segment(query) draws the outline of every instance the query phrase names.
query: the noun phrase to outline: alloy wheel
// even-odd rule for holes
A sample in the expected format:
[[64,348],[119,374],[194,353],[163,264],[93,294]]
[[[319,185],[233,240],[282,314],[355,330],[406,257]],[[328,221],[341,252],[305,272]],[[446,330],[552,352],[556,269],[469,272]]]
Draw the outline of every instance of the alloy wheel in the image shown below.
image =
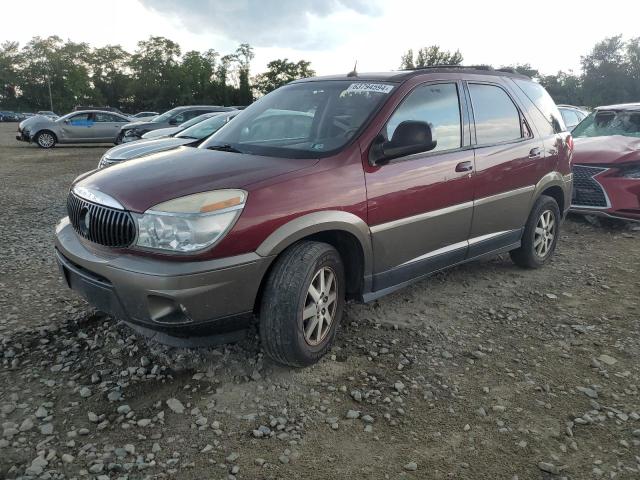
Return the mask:
[[334,319],[338,303],[337,298],[338,287],[337,282],[337,278],[334,272],[331,268],[324,266],[314,276],[308,289],[302,314],[303,329],[305,341],[312,346],[316,346],[323,342],[330,330]]
[[556,219],[553,211],[549,210],[545,210],[541,214],[536,225],[535,231],[534,242],[533,244],[536,255],[541,258],[545,258],[549,252],[553,244],[556,234]]
[[41,147],[46,148],[47,148],[51,147],[54,143],[54,139],[52,135],[48,133],[41,133],[38,137],[38,143]]

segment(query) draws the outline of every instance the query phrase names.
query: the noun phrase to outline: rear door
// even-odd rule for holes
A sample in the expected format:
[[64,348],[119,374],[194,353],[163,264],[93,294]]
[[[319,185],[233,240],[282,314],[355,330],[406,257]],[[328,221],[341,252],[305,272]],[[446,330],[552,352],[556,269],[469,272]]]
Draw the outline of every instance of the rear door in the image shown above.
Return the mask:
[[512,96],[502,84],[483,81],[469,81],[466,85],[474,121],[475,159],[476,172],[473,178],[474,208],[469,244],[468,259],[519,242],[523,226],[527,219],[536,183],[547,170],[543,161],[545,155],[543,142],[534,135],[532,128]]
[[371,227],[374,255],[374,290],[380,290],[458,262],[465,258],[473,208],[472,177],[474,154],[468,143],[468,117],[461,83],[454,80],[420,84],[408,93],[390,117],[380,133],[387,139],[391,138],[396,127],[403,121],[412,120],[424,121],[430,124],[437,144],[434,150],[397,159],[388,164],[372,166],[365,163],[369,223]]
[[95,142],[114,142],[117,135],[121,127],[125,122],[115,115],[104,112],[95,112],[94,136]]

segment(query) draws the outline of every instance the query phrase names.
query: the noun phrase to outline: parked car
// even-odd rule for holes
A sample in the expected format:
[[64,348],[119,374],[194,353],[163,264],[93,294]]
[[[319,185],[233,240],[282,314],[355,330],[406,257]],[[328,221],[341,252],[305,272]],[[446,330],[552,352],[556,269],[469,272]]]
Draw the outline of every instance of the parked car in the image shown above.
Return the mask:
[[584,119],[590,113],[580,108],[569,105],[558,105],[558,108],[563,118],[566,127],[570,131]]
[[151,121],[129,123],[121,128],[115,143],[118,144],[138,140],[146,133],[153,130],[180,125],[185,122],[199,115],[210,112],[221,112],[235,110],[229,107],[211,106],[186,106],[175,108],[155,117]]
[[54,121],[42,116],[38,116],[24,121],[22,129],[16,137],[17,140],[35,142],[40,148],[52,148],[58,143],[113,143],[121,127],[129,122],[129,118],[113,112],[99,111],[81,111],[70,113]]
[[191,119],[178,126],[162,128],[155,130],[150,131],[142,135],[141,139],[147,140],[156,138],[169,137],[202,121],[213,116],[220,115],[225,112],[210,112],[198,116]]
[[576,212],[636,221],[640,221],[640,103],[598,107],[582,122],[574,129],[575,147],[573,162],[574,188],[571,209]]
[[203,140],[214,133],[236,116],[240,112],[233,111],[205,115],[214,115],[200,122],[175,134],[160,138],[144,139],[134,142],[118,145],[107,151],[102,157],[98,164],[98,168],[104,168],[124,161],[183,146],[197,146]]
[[14,112],[10,111],[0,111],[0,122],[16,122],[20,121],[19,115]]
[[159,115],[159,113],[157,112],[145,111],[141,112],[138,112],[138,113],[134,115],[130,115],[133,120],[137,121],[149,121],[155,117]]
[[75,180],[68,195],[68,216],[57,225],[56,256],[68,285],[89,300],[96,307],[143,330],[183,336],[242,329],[257,315],[264,351],[276,361],[291,366],[311,365],[326,353],[333,342],[346,300],[371,301],[441,269],[508,250],[515,264],[535,269],[547,263],[555,250],[562,218],[570,202],[572,140],[552,99],[540,85],[517,73],[451,67],[377,74],[341,75],[295,81],[259,99],[197,148],[178,148],[86,174]]
[[38,115],[44,116],[52,120],[56,120],[61,117],[55,113],[51,111],[38,111],[37,114]]

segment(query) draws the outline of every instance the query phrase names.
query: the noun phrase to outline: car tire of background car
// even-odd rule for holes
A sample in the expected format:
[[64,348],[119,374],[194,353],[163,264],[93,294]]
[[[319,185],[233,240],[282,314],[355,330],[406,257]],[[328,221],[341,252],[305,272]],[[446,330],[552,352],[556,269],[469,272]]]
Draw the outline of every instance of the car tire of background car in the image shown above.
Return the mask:
[[122,144],[124,136],[124,134],[125,133],[121,132],[117,135],[116,139],[114,143],[115,145],[119,145]]
[[511,258],[516,265],[526,268],[539,268],[549,261],[555,250],[559,236],[561,217],[560,211],[556,199],[543,195],[538,198],[533,207],[525,226],[520,248],[510,251]]
[[44,130],[37,133],[34,139],[38,146],[45,149],[51,148],[55,146],[57,140],[55,134],[47,130]]
[[282,364],[295,367],[307,366],[317,362],[330,348],[343,312],[345,300],[345,277],[343,264],[340,255],[330,244],[311,241],[301,241],[286,249],[276,261],[267,279],[262,298],[260,313],[260,332],[263,348],[267,355],[275,361]]

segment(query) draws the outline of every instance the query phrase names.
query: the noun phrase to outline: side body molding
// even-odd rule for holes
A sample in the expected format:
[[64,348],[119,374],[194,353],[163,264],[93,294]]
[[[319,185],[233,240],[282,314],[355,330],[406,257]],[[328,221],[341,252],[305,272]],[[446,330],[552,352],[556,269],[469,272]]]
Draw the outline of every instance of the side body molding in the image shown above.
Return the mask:
[[270,256],[277,255],[290,245],[303,238],[314,234],[332,230],[344,231],[353,235],[361,245],[364,257],[364,274],[365,278],[372,274],[373,262],[373,256],[369,226],[360,217],[348,212],[336,210],[325,210],[311,213],[298,217],[279,227],[264,240],[256,250],[257,254],[261,256]]

